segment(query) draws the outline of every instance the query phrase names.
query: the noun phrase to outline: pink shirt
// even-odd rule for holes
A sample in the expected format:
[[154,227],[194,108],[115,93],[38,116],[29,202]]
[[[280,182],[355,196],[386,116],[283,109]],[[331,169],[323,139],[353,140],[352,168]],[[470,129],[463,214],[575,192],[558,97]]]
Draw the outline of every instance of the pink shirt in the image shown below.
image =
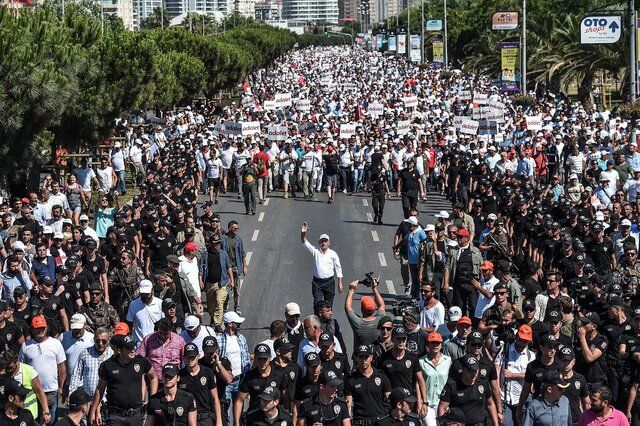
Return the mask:
[[162,381],[162,369],[164,365],[171,363],[180,366],[182,361],[184,347],[186,343],[182,337],[171,331],[166,343],[160,340],[158,331],[145,337],[137,351],[137,354],[148,358],[160,382]]
[[610,414],[608,418],[603,421],[599,420],[596,415],[592,411],[588,410],[583,413],[579,419],[578,426],[597,426],[601,425],[612,426],[629,426],[629,423],[625,415],[620,411],[614,408]]

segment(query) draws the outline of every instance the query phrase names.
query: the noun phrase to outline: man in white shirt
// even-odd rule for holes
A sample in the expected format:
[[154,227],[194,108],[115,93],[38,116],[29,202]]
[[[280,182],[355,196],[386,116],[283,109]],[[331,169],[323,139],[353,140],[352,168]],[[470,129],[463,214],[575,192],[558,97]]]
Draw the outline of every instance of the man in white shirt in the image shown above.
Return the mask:
[[223,165],[221,159],[217,157],[217,150],[211,150],[210,156],[206,162],[206,169],[207,183],[209,190],[209,198],[214,204],[218,204],[218,198],[219,190],[221,186],[221,170]]
[[421,287],[421,295],[422,299],[417,303],[420,310],[420,318],[419,325],[428,332],[432,332],[437,330],[439,326],[445,323],[445,310],[444,306],[435,296],[432,286],[428,283],[423,283]]
[[69,326],[70,330],[66,331],[57,337],[61,341],[67,360],[67,372],[74,373],[76,365],[81,352],[85,349],[93,346],[94,342],[94,334],[85,330],[86,318],[83,314],[77,313],[71,317]]
[[343,292],[343,284],[342,280],[343,276],[340,260],[336,252],[330,249],[330,240],[328,234],[321,234],[318,241],[320,248],[315,247],[310,244],[306,237],[308,229],[306,221],[302,226],[301,231],[301,240],[305,248],[310,252],[313,257],[314,263],[313,270],[312,293],[314,301],[314,307],[320,300],[325,300],[332,304],[335,294],[335,283],[334,276],[338,277],[338,291]]
[[161,308],[162,300],[153,296],[153,283],[148,280],[142,280],[139,285],[139,289],[140,297],[136,298],[130,303],[126,317],[126,321],[133,324],[133,337],[137,348],[145,336],[153,332],[155,323],[165,316]]
[[186,275],[198,298],[201,299],[201,290],[205,288],[200,274],[198,262],[196,256],[198,249],[197,245],[191,241],[184,246],[184,255],[179,257],[180,263],[178,270]]
[[493,288],[500,280],[494,276],[493,272],[494,264],[490,261],[484,261],[481,265],[481,270],[483,277],[476,287],[478,291],[478,298],[475,309],[474,316],[479,319],[481,318],[485,310],[492,306],[495,300],[493,293]]
[[112,167],[108,163],[108,157],[102,157],[100,161],[101,163],[97,170],[98,190],[103,193],[109,193],[114,186],[115,182],[117,181],[117,177]]
[[94,183],[97,188],[99,184],[94,171],[93,168],[88,166],[88,162],[87,158],[81,158],[81,167],[77,168],[73,172],[77,179],[78,184],[82,187],[83,192],[84,190],[85,199],[89,200],[91,199],[92,183]]
[[141,139],[135,139],[134,145],[130,147],[128,155],[128,159],[131,165],[131,170],[132,179],[134,187],[135,187],[144,182],[145,178],[145,172],[144,167],[142,163],[142,158],[144,153],[143,148],[143,143]]
[[115,189],[117,191],[124,196],[126,194],[125,177],[125,161],[124,154],[121,148],[121,143],[117,141],[114,145],[114,150],[111,155],[111,163],[117,177],[117,181]]
[[203,347],[203,339],[209,336],[214,337],[216,334],[213,328],[205,325],[201,325],[199,318],[193,315],[189,315],[185,318],[184,325],[185,329],[179,334],[184,340],[186,344],[192,343],[196,345],[198,349],[200,357],[204,356]]

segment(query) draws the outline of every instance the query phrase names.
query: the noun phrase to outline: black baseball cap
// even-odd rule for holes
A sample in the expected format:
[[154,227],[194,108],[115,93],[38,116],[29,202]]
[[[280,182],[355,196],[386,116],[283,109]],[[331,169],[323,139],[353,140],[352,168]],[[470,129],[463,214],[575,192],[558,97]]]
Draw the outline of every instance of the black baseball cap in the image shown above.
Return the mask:
[[407,338],[407,333],[404,327],[394,327],[392,333],[392,337],[393,339],[400,338]]
[[546,334],[540,338],[540,345],[557,345],[558,341],[556,337],[550,334]]
[[566,389],[570,384],[567,382],[559,371],[548,371],[545,373],[544,382],[547,385],[556,385],[562,389]]
[[482,344],[484,341],[483,337],[481,333],[477,331],[472,331],[474,332],[471,332],[467,340],[468,345],[478,344]]
[[525,299],[522,305],[522,311],[525,312],[531,312],[536,310],[535,301],[531,299]]
[[190,343],[184,346],[184,356],[187,357],[192,357],[197,356],[199,355],[199,351],[197,346],[194,343]]
[[257,344],[254,350],[254,357],[257,358],[270,358],[271,356],[271,350],[269,346],[263,343]]
[[[274,341],[274,350],[277,351],[281,351],[285,353],[291,351],[295,346],[285,337],[281,337],[283,338],[279,338]],[[321,334],[320,339],[322,339],[322,335]]]
[[469,354],[465,354],[460,358],[462,366],[466,369],[468,370],[475,371],[479,370],[479,365],[478,361],[474,355]]
[[393,408],[397,403],[401,402],[416,403],[417,399],[409,390],[403,387],[397,387],[391,390],[389,399]]
[[261,394],[258,395],[258,399],[259,398],[266,401],[271,401],[278,400],[280,397],[280,392],[278,388],[272,386],[268,386],[263,390]]
[[562,321],[562,317],[563,318],[559,311],[555,310],[551,310],[547,315],[547,320],[550,322],[558,322]]
[[571,347],[567,346],[562,346],[556,355],[559,359],[568,362],[574,359],[575,359],[575,354]]
[[76,409],[81,407],[85,404],[91,402],[91,398],[87,392],[85,391],[83,387],[78,387],[69,397],[69,408]]
[[601,325],[601,319],[599,315],[595,312],[588,312],[585,316],[581,318],[582,323],[585,324],[592,323],[598,327]]
[[89,285],[89,292],[102,292],[103,290],[101,283],[97,281],[95,281]]
[[354,353],[355,356],[360,356],[364,355],[368,356],[374,354],[370,345],[359,345],[356,349]]
[[21,295],[26,294],[26,291],[24,287],[20,286],[19,286],[15,288],[13,292],[15,298],[16,295]]
[[311,367],[316,366],[321,364],[321,360],[318,354],[314,352],[309,352],[311,353],[307,353],[304,357],[304,359],[306,366]]
[[176,306],[176,305],[175,301],[171,298],[165,298],[162,303],[162,309],[169,309]]
[[163,367],[162,372],[163,378],[166,377],[172,378],[178,375],[179,374],[179,370],[178,365],[174,364],[167,364]]
[[24,400],[31,390],[25,388],[22,384],[12,379],[7,379],[4,386],[4,397],[13,396],[18,396]]
[[341,385],[343,382],[337,375],[334,371],[330,370],[327,370],[322,372],[319,379],[319,383],[329,385],[333,387],[337,387]]
[[203,345],[203,350],[204,354],[208,354],[213,353],[218,349],[218,343],[216,338],[212,336],[208,336],[203,339],[202,347]]
[[327,347],[334,343],[334,337],[331,333],[327,332],[323,332],[319,337],[319,346],[322,347]]

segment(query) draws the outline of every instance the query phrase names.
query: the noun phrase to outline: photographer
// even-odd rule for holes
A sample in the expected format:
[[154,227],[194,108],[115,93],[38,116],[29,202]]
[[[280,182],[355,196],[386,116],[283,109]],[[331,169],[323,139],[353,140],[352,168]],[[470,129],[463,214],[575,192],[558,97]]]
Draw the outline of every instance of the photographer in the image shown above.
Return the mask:
[[493,304],[485,310],[478,325],[478,329],[481,333],[486,334],[497,328],[502,321],[502,312],[506,310],[511,310],[512,306],[508,301],[508,296],[509,292],[504,283],[499,282],[493,286]]
[[[349,290],[345,300],[345,311],[354,336],[354,347],[370,344],[377,339],[378,335],[377,329],[378,321],[386,315],[385,310],[385,303],[382,297],[378,291],[379,277],[376,277],[369,283],[374,297],[368,296],[363,296],[361,300],[361,308],[362,316],[355,313],[352,307],[353,303],[353,299],[358,285],[361,281],[355,280],[349,284]],[[368,281],[364,280],[366,285]]]
[[463,314],[470,315],[474,313],[477,300],[477,293],[471,283],[472,279],[479,279],[480,275],[480,267],[482,263],[482,256],[478,248],[471,245],[470,240],[471,236],[467,229],[462,229],[457,232],[459,243],[459,247],[452,251],[451,255],[447,259],[444,272],[444,279],[442,291],[447,296],[449,291],[453,290],[453,304],[461,307]]
[[501,385],[504,410],[504,425],[509,426],[518,424],[516,418],[516,414],[518,405],[525,380],[525,372],[529,363],[535,359],[535,354],[528,349],[528,346],[531,342],[533,338],[533,333],[531,329],[528,325],[521,325],[518,330],[514,340],[508,341],[501,351],[495,357],[494,362],[498,370],[498,376],[501,381]]

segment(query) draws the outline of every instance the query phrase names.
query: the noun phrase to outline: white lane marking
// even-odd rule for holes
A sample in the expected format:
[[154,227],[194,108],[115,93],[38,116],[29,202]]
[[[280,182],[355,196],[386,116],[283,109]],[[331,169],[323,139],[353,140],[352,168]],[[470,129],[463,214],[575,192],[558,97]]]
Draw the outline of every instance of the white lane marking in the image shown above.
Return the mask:
[[265,212],[262,212],[259,214],[258,221],[261,222],[264,220]]
[[246,263],[246,265],[249,265],[251,260],[252,254],[252,252],[247,252],[246,255],[245,259]]
[[366,198],[363,198],[362,200],[363,206],[367,207],[368,206],[368,202]]
[[258,237],[259,233],[259,230],[254,230],[251,240],[252,241],[256,241]]
[[271,199],[267,198],[266,198],[263,203],[264,206],[265,204],[265,206],[269,204],[269,200]]
[[238,292],[240,292],[242,288],[244,280],[242,279],[239,280],[238,288]]
[[376,230],[371,230],[371,234],[374,242],[378,242],[379,240],[379,238]]
[[367,212],[366,214],[368,221],[372,222],[373,221],[373,217],[371,213],[372,212]]
[[380,252],[378,254],[379,261],[382,267],[386,267],[387,265],[386,259],[384,253]]
[[389,280],[386,280],[385,282],[387,287],[388,293],[393,295],[397,295],[397,294],[393,281]]

